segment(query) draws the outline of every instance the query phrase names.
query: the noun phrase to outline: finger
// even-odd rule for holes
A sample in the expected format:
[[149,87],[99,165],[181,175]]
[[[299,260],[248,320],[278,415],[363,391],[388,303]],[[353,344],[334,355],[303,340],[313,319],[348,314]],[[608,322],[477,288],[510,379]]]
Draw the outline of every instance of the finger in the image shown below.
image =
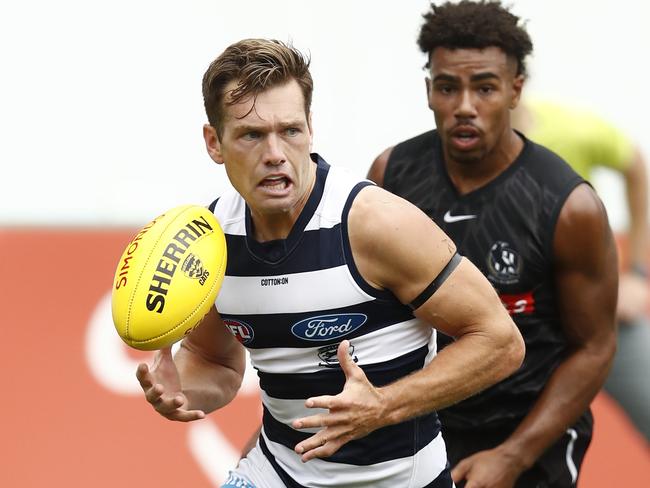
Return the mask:
[[453,481],[457,483],[466,478],[467,474],[469,470],[470,464],[467,460],[462,460],[452,469],[451,474]]
[[189,422],[205,418],[205,413],[200,410],[186,410],[178,409],[168,414],[164,415],[167,419],[175,421],[185,422]]
[[356,364],[351,356],[349,352],[350,344],[348,340],[343,340],[339,345],[337,351],[337,355],[339,363],[347,379],[348,379],[356,375],[360,369]]
[[151,374],[150,376],[148,365],[145,363],[140,363],[137,368],[136,373],[136,377],[144,391],[152,386],[153,386],[152,379]]
[[294,449],[296,453],[300,454],[303,461],[307,461],[315,457],[325,457],[330,456],[334,453],[344,444],[349,440],[344,436],[348,429],[342,428],[328,428],[320,431],[296,445]]
[[159,384],[154,384],[149,388],[144,390],[146,400],[153,405],[155,405],[160,402],[164,393],[164,387]]
[[342,422],[343,416],[329,413],[323,413],[294,420],[292,423],[292,427],[296,429],[317,428],[333,426]]
[[308,398],[305,402],[305,406],[308,408],[315,408],[330,409],[334,407],[336,402],[335,401],[336,396],[328,395],[323,395],[321,396]]

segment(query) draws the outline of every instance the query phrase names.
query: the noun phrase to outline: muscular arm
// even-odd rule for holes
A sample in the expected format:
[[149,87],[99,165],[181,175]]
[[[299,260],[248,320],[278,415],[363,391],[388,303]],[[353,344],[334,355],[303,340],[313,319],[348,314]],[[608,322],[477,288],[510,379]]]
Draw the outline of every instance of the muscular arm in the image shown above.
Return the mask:
[[[318,433],[297,445],[296,450],[304,461],[317,457],[329,457],[348,441],[362,437],[381,427],[401,422],[459,401],[506,377],[519,367],[523,358],[524,347],[522,338],[488,281],[469,261],[464,258],[431,297],[415,310],[415,314],[434,327],[458,339],[421,370],[388,385],[376,389],[348,354],[348,340],[339,345],[338,358],[346,378],[344,389],[339,395],[310,398],[306,402],[306,407],[327,409],[328,413],[315,415],[294,421],[293,428],[323,428]],[[455,245],[426,215],[408,202],[377,187],[367,187],[359,193],[349,214],[348,227],[351,248],[357,268],[367,282],[378,289],[388,289],[403,303],[410,303],[423,291],[448,263],[455,251]]]
[[[422,370],[379,390],[385,401],[387,422],[396,423],[457,402],[495,383],[512,373],[521,363],[524,350],[522,338],[491,285],[471,262],[465,258],[433,295],[415,311],[415,315],[456,340],[453,344],[442,351]],[[368,188],[360,196],[350,215],[350,238],[358,268],[366,280],[379,288],[389,289],[404,303],[409,303],[423,291],[448,262],[455,251],[455,245],[425,214],[406,201],[378,188]],[[372,208],[382,217],[370,219],[366,217]]]
[[522,469],[531,466],[543,452],[570,427],[587,408],[603,384],[615,351],[615,315],[617,282],[617,262],[615,245],[602,204],[591,188],[581,184],[572,192],[561,211],[555,233],[554,248],[557,297],[563,329],[569,344],[566,358],[553,373],[536,404],[508,440],[498,448],[510,458],[519,462]]

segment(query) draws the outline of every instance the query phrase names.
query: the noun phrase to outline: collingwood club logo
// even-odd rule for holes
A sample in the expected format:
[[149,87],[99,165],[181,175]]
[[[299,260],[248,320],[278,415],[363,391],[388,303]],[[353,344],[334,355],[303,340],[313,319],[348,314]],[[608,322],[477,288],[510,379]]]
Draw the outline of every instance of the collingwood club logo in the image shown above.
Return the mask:
[[518,282],[522,267],[522,260],[518,253],[511,247],[509,243],[502,241],[497,241],[491,246],[487,259],[490,280],[502,284],[510,284]]

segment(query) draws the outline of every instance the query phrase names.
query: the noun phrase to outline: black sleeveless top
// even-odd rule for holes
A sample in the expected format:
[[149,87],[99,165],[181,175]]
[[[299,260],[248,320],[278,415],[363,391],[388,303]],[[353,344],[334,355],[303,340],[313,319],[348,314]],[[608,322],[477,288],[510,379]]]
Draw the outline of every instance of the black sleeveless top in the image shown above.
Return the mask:
[[[434,129],[402,143],[393,149],[385,171],[384,188],[410,201],[430,216],[455,242],[460,253],[470,259],[491,282],[523,335],[526,345],[526,355],[522,367],[510,377],[477,395],[439,412],[444,427],[467,429],[477,426],[487,427],[518,423],[532,407],[551,374],[563,357],[567,343],[559,321],[553,277],[553,239],[558,215],[567,197],[576,186],[584,181],[559,156],[521,136],[524,141],[524,148],[516,160],[492,181],[466,195],[459,195],[448,175],[444,164],[440,137]],[[451,339],[439,333],[438,349],[448,344]]]

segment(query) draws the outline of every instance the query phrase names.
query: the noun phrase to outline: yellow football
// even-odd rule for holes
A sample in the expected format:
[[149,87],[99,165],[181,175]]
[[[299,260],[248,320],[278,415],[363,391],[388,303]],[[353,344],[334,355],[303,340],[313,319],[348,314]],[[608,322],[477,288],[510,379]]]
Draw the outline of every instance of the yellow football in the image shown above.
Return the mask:
[[196,205],[183,205],[170,210],[143,227],[127,245],[118,263],[112,290],[112,313],[114,324],[119,335],[129,346],[142,350],[154,350],[168,346],[178,341],[196,327],[213,305],[224,277],[227,257],[225,236],[217,220],[209,209]]

